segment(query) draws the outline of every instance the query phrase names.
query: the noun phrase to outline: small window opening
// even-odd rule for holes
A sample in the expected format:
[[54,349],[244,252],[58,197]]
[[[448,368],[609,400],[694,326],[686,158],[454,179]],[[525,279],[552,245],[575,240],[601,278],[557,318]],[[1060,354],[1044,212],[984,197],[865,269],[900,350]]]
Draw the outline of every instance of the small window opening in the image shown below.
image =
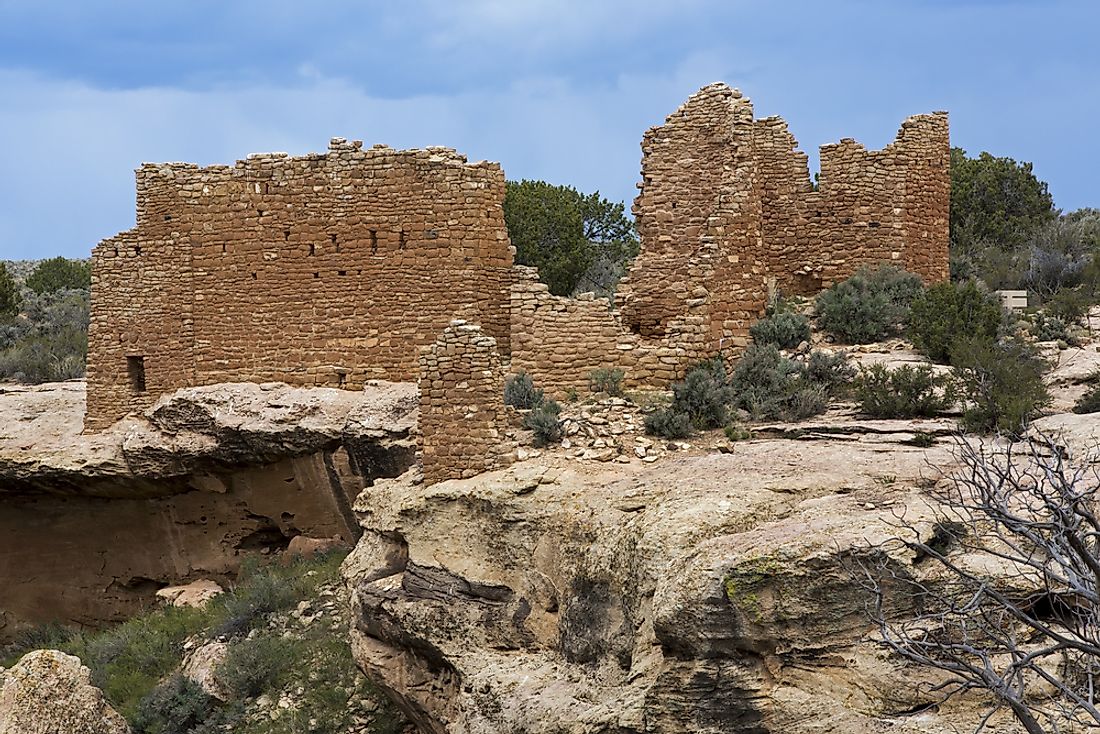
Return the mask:
[[400,250],[404,250],[406,247],[406,234],[403,229],[399,231],[399,241],[398,245]]
[[347,374],[343,372],[337,372],[338,386],[341,387],[345,387],[347,384]]
[[139,255],[140,256],[142,252],[142,249],[140,245],[136,245],[134,248],[135,255]]
[[166,221],[167,222],[172,220],[172,216],[169,214],[165,214],[164,217],[164,221]]
[[227,251],[227,245],[223,243],[221,246],[221,251],[224,253],[228,252]]
[[257,212],[259,217],[263,217],[265,212],[261,209],[258,209]]
[[253,280],[257,280],[258,276],[257,277],[257,272],[253,271],[252,273],[251,271],[251,277]]
[[291,235],[291,231],[289,228],[284,230],[283,235],[284,233],[284,241],[289,241],[290,233]]
[[309,256],[314,256],[316,253],[316,248],[315,244],[311,243],[308,247],[309,247]]
[[319,279],[319,272],[315,272],[314,271],[313,276],[315,279]]
[[118,248],[116,247],[113,248],[114,254],[116,256],[118,256],[119,252]]
[[144,360],[144,356],[127,356],[127,369],[132,392],[137,393],[144,393],[146,390],[146,378]]
[[372,254],[376,254],[378,246],[377,231],[372,229],[373,230],[369,230],[370,238],[370,250]]
[[347,275],[347,271],[345,270],[339,270],[338,273],[338,275],[342,276],[346,276]]

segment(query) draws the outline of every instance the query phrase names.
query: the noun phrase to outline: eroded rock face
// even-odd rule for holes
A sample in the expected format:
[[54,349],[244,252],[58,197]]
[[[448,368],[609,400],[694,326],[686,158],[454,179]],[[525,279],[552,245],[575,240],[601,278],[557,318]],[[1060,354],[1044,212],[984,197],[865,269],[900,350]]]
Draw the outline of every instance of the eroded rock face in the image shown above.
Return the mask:
[[[981,707],[963,699],[938,707],[917,674],[887,656],[872,640],[863,593],[850,572],[852,562],[875,552],[867,546],[894,536],[895,511],[932,533],[931,515],[919,492],[933,466],[950,464],[948,439],[924,450],[903,444],[905,432],[866,431],[864,427],[848,433],[816,433],[810,441],[779,438],[736,443],[729,454],[686,452],[656,463],[602,464],[544,458],[474,478],[425,486],[412,474],[365,489],[355,506],[365,533],[344,568],[356,604],[353,649],[361,668],[385,687],[423,731],[436,733],[603,732],[949,732],[977,721]],[[888,560],[900,570],[912,570],[915,559],[902,555]]]
[[417,388],[411,384],[375,383],[362,392],[328,389],[299,389],[280,384],[233,384],[184,389],[163,398],[143,416],[132,417],[101,433],[82,434],[83,386],[77,382],[0,390],[0,411],[8,420],[0,435],[0,577],[5,580],[0,602],[0,641],[20,626],[54,622],[94,625],[124,619],[150,600],[157,589],[204,578],[224,584],[247,554],[283,548],[298,534],[353,542],[360,534],[350,504],[358,492],[377,477],[397,476],[416,461]]
[[0,734],[130,734],[130,729],[123,717],[112,708],[100,690],[91,684],[89,671],[78,658],[54,650],[40,650],[26,654],[11,670],[0,671]]

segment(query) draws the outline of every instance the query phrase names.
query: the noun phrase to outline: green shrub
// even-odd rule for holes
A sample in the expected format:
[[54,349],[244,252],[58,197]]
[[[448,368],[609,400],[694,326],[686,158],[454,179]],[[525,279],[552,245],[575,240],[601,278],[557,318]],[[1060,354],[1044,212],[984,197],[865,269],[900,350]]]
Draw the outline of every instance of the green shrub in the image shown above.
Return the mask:
[[525,416],[522,425],[533,432],[534,445],[541,448],[561,441],[562,435],[560,417],[561,407],[556,401],[550,400],[544,402]]
[[936,444],[936,440],[935,435],[931,433],[918,431],[909,439],[901,442],[905,444],[921,448],[928,448]]
[[216,700],[205,693],[200,685],[177,673],[159,685],[140,701],[131,723],[134,734],[188,734],[211,718],[216,712]]
[[751,430],[745,428],[734,424],[730,424],[725,427],[724,434],[729,441],[734,442],[745,440],[749,440],[753,438]]
[[298,642],[274,635],[260,635],[254,638],[241,640],[230,645],[225,658],[216,669],[217,676],[235,698],[241,699],[254,697],[273,689],[283,681],[298,652]]
[[506,379],[504,390],[504,400],[507,405],[522,409],[534,409],[541,405],[545,399],[543,391],[535,388],[531,377],[526,372],[521,372]]
[[247,579],[247,583],[239,583],[235,589],[221,595],[214,600],[215,612],[221,623],[216,628],[217,634],[229,637],[244,635],[263,622],[265,617],[273,612],[291,608],[298,602],[302,595],[294,585],[289,583],[273,567],[250,572],[251,568],[241,572]]
[[1079,414],[1087,414],[1100,412],[1100,372],[1093,374],[1087,381],[1091,386],[1081,398],[1077,401],[1073,407],[1073,412]]
[[1055,293],[1052,297],[1045,302],[1043,308],[1048,315],[1060,319],[1067,324],[1077,324],[1082,320],[1089,308],[1091,299],[1082,289],[1062,288]]
[[717,357],[711,360],[701,363],[688,370],[684,381],[673,385],[673,399],[671,410],[686,415],[694,429],[704,430],[724,426],[728,420],[728,407],[733,396],[727,384],[726,372],[721,358]]
[[92,671],[92,682],[103,691],[118,711],[129,719],[133,717],[139,704],[180,661],[185,640],[205,627],[207,617],[202,610],[184,607],[168,607],[133,619],[109,631],[87,638],[75,638],[64,650],[77,656]]
[[32,651],[46,649],[60,649],[72,640],[76,634],[74,630],[56,623],[48,623],[36,627],[23,629],[12,635],[9,643],[0,646],[0,667],[11,667],[24,655]]
[[832,352],[816,350],[810,353],[806,366],[805,377],[815,384],[821,385],[831,394],[835,395],[843,392],[853,380],[856,374],[856,369],[849,364],[847,354],[840,352]]
[[788,312],[778,312],[757,322],[750,327],[750,335],[755,343],[764,344],[772,344],[781,349],[789,349],[797,346],[804,341],[808,341],[810,337],[810,324],[808,319],[800,314]]
[[814,364],[814,370],[793,360],[782,357],[774,345],[751,344],[741,357],[730,380],[734,406],[745,410],[755,419],[790,421],[803,419],[825,411],[830,396],[836,393],[849,369],[845,363],[843,355],[821,355],[816,358],[811,354],[808,364]]
[[592,371],[589,375],[589,386],[591,391],[595,393],[606,393],[612,396],[622,396],[622,385],[625,373],[621,368],[601,368]]
[[1076,345],[1078,340],[1068,332],[1067,324],[1061,319],[1057,317],[1044,315],[1041,311],[1033,315],[1028,326],[1029,332],[1039,341],[1060,341],[1070,345]]
[[916,275],[892,266],[883,266],[876,269],[863,268],[844,281],[821,293],[816,300],[815,307],[820,326],[845,343],[859,344],[877,341],[891,334],[906,320],[910,303],[922,292],[922,283]]
[[646,416],[644,423],[646,433],[670,439],[684,438],[690,436],[693,431],[691,421],[686,414],[675,412],[671,407],[655,411]]
[[0,318],[12,317],[18,314],[22,300],[19,293],[19,288],[11,274],[9,272],[5,263],[0,262]]
[[911,366],[907,365],[891,370],[882,365],[872,365],[861,372],[855,383],[855,392],[864,413],[877,417],[891,418],[935,416],[951,406],[955,401],[952,382],[947,375],[939,375],[928,365]]
[[982,291],[972,281],[961,285],[945,282],[930,287],[912,303],[909,330],[910,337],[917,348],[937,363],[953,363],[951,352],[952,345],[959,337],[972,337],[991,341],[996,338],[1003,319],[1003,309],[996,296]]
[[1015,437],[1021,435],[1030,421],[1050,402],[1050,396],[1042,378],[1047,366],[1029,345],[1014,340],[998,341],[972,337],[956,341],[950,349],[960,392],[966,403],[962,424],[969,430],[980,432],[995,432]]
[[90,265],[89,261],[73,260],[62,257],[54,257],[40,262],[26,279],[25,284],[32,291],[39,294],[48,293],[63,290],[90,289]]

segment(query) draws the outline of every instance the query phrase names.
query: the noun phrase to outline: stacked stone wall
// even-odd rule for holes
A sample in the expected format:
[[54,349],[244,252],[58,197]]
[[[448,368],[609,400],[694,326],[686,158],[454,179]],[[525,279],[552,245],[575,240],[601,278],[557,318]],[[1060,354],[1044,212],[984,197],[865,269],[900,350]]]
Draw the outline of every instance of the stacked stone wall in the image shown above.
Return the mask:
[[431,484],[448,479],[469,477],[505,464],[503,441],[506,418],[503,400],[504,375],[497,341],[478,326],[455,319],[419,357],[420,425],[424,482]]
[[950,185],[948,120],[945,112],[912,116],[903,123],[893,143],[878,151],[868,150],[851,138],[821,147],[821,170],[816,191],[810,183],[806,156],[795,148],[797,144],[783,120],[773,117],[755,121],[756,155],[763,186],[762,221],[767,265],[781,291],[810,296],[849,276],[862,266],[889,262],[910,270],[930,284],[948,277],[948,238]]
[[[93,315],[89,338],[88,427],[99,427],[152,403],[159,394],[183,386],[235,381],[283,381],[292,384],[360,388],[368,379],[415,380],[419,353],[456,315],[478,322],[507,349],[510,330],[508,307],[512,254],[503,219],[504,176],[497,163],[470,163],[450,149],[398,151],[334,139],[328,153],[297,157],[275,154],[253,156],[232,166],[146,165],[137,171],[138,219],[136,228],[99,244],[93,254]],[[135,369],[144,369],[144,385],[135,384]]]
[[611,307],[607,299],[588,296],[568,298],[550,294],[547,286],[539,281],[536,269],[518,266],[511,293],[512,332],[509,371],[514,374],[527,372],[539,388],[560,399],[572,390],[582,394],[589,390],[589,374],[596,369],[617,368],[624,370],[624,385],[629,388],[663,385],[682,377],[688,366],[707,356],[707,326],[703,316],[691,315],[671,318],[665,326],[666,332],[658,338],[646,338],[625,328],[620,311]]

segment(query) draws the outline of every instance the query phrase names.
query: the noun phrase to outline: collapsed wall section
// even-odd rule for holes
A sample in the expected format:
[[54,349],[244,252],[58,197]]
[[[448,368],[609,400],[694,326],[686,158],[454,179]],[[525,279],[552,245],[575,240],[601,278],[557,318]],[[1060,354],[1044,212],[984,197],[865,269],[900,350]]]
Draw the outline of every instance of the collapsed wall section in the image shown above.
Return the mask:
[[893,142],[881,150],[869,150],[851,138],[821,147],[821,169],[816,190],[809,180],[807,161],[783,120],[774,116],[754,122],[756,158],[762,185],[762,226],[768,270],[782,292],[810,296],[846,278],[862,266],[889,262],[918,274],[928,284],[948,278],[950,159],[947,113],[939,112],[907,118]]
[[293,385],[359,388],[369,379],[411,380],[416,378],[418,353],[457,315],[477,321],[506,348],[510,332],[508,305],[512,255],[503,218],[504,176],[497,163],[472,163],[448,148],[396,151],[380,145],[369,149],[337,137],[327,153],[295,157],[278,154],[256,155],[230,166],[146,165],[137,171],[138,211],[136,228],[99,244],[93,252],[92,321],[89,334],[87,427],[97,428],[151,404],[158,395],[183,386],[238,381],[283,381]]
[[674,319],[690,314],[702,317],[707,325],[706,353],[714,354],[727,343],[743,345],[749,324],[762,313],[765,297],[759,177],[755,165],[751,103],[725,84],[711,84],[692,96],[660,126],[646,131],[643,140],[642,182],[633,209],[642,247],[619,291],[625,325],[644,337],[662,337]]
[[459,319],[452,322],[420,355],[420,406],[419,417],[424,482],[431,484],[447,479],[469,477],[497,467],[506,459],[503,444],[505,420],[503,396],[504,376],[497,341],[478,326]]
[[552,295],[546,285],[540,282],[535,268],[517,266],[511,293],[511,312],[512,326],[510,372],[527,372],[540,388],[560,397],[574,390],[581,394],[588,390],[590,372],[599,369],[623,369],[625,387],[634,388],[667,384],[682,377],[684,366],[706,354],[707,328],[704,317],[700,315],[677,316],[669,318],[660,337],[646,338],[624,327],[621,313],[610,305],[607,299],[588,296],[573,298]]

